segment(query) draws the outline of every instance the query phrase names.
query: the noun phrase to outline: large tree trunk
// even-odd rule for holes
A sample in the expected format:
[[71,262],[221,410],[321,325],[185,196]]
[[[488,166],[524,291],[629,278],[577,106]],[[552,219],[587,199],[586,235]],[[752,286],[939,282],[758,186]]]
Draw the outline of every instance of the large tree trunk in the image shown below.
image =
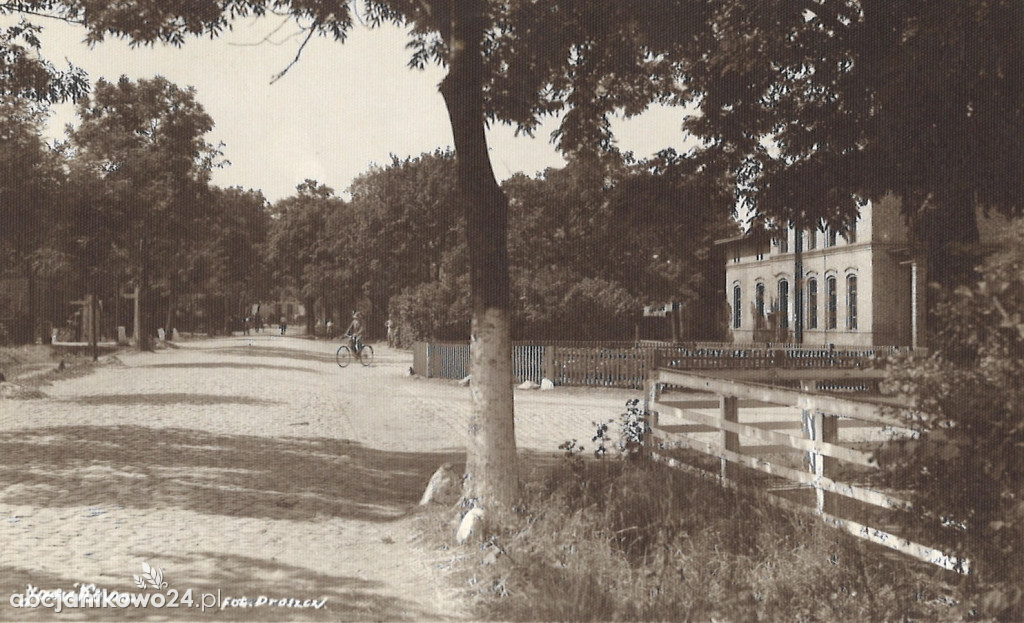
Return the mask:
[[471,338],[472,409],[468,431],[465,497],[486,508],[511,509],[520,495],[515,445],[507,231],[508,201],[495,178],[487,148],[482,101],[483,65],[481,46],[485,26],[482,1],[476,0],[454,0],[449,45],[449,72],[440,87],[449,113],[457,158],[457,193],[466,217],[467,242],[470,256],[472,309]]

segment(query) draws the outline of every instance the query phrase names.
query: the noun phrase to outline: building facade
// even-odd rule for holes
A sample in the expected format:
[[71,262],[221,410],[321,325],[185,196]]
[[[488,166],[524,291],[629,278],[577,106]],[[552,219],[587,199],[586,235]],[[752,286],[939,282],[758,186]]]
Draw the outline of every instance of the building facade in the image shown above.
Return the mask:
[[846,346],[923,346],[924,288],[923,263],[915,262],[910,252],[909,232],[895,199],[888,197],[879,202],[863,206],[859,218],[844,231],[827,230],[797,231],[790,228],[785,237],[771,239],[765,234],[750,234],[718,242],[726,251],[726,292],[730,312],[729,325],[734,342],[776,342]]

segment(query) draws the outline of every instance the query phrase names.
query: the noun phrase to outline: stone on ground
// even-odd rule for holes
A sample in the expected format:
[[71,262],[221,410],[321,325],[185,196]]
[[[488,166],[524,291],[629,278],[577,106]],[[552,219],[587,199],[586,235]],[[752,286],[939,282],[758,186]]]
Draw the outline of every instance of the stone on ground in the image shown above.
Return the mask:
[[445,463],[433,474],[424,492],[419,504],[424,505],[435,503],[446,505],[451,505],[458,501],[460,496],[459,477],[450,463]]
[[479,507],[475,507],[468,512],[462,520],[456,534],[456,540],[458,544],[463,544],[467,542],[471,536],[475,535],[479,536],[483,528],[484,516],[484,510]]

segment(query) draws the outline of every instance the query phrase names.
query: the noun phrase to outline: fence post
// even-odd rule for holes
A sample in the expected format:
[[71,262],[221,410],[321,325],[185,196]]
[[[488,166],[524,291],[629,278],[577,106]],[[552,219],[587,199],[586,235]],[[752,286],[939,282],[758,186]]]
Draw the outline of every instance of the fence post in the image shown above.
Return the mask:
[[555,383],[555,346],[548,345],[543,347],[542,364],[542,376],[549,379]]
[[[814,414],[815,442],[834,443],[838,441],[838,420],[837,416],[821,413]],[[836,459],[816,451],[814,466],[816,476],[830,478],[835,475]],[[837,500],[836,495],[816,488],[818,512],[825,514],[836,514]]]
[[653,375],[644,382],[645,387],[644,398],[644,413],[647,418],[647,422],[648,426],[644,438],[644,444],[648,452],[652,450],[653,444],[653,429],[658,426],[659,418],[658,412],[651,409],[652,405],[659,399],[661,387],[657,379]]
[[[838,417],[828,414],[803,410],[802,415],[804,429],[807,437],[815,443],[815,451],[808,456],[809,468],[818,478],[831,478],[835,473],[836,459],[820,452],[820,443],[836,443],[838,439]],[[819,513],[832,515],[836,513],[837,501],[835,494],[828,493],[820,488],[816,487],[816,505]],[[814,381],[801,381],[801,391],[810,392],[818,391],[818,383]]]
[[[722,419],[728,422],[738,422],[738,398],[734,396],[726,396],[720,396],[720,404]],[[723,450],[739,453],[740,449],[739,434],[724,430],[720,431]],[[724,458],[721,461],[721,479],[737,481],[739,473],[739,466]]]

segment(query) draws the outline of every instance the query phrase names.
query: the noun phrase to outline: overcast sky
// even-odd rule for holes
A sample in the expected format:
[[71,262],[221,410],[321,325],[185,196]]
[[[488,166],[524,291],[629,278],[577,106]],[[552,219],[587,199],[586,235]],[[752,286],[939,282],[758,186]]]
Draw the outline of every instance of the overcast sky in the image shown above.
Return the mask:
[[[122,74],[136,80],[161,75],[182,86],[195,86],[199,100],[217,124],[208,140],[224,143],[223,151],[231,165],[214,173],[216,185],[261,189],[271,202],[292,194],[299,183],[309,177],[343,192],[354,178],[374,164],[387,164],[392,153],[404,158],[453,145],[446,110],[436,87],[444,75],[442,69],[409,70],[405,31],[394,26],[372,29],[357,25],[343,45],[325,37],[311,40],[301,59],[282,79],[271,85],[270,78],[289,64],[301,43],[291,23],[272,35],[270,42],[262,42],[278,23],[267,19],[237,21],[234,30],[217,39],[192,39],[181,48],[163,46],[131,48],[121,40],[109,40],[91,49],[81,43],[84,31],[61,23],[44,21],[43,54],[58,65],[63,57],[86,70],[93,81],[101,77],[115,82]],[[514,137],[514,128],[499,126],[489,131],[492,159],[499,180],[521,171],[530,174],[565,163],[548,138],[556,123],[553,119],[537,133],[537,138]],[[639,119],[615,124],[620,147],[643,158],[669,145],[683,151],[687,148],[680,128],[683,116],[681,109],[657,109]],[[49,133],[61,137],[64,124],[75,121],[72,105],[57,106]]]

